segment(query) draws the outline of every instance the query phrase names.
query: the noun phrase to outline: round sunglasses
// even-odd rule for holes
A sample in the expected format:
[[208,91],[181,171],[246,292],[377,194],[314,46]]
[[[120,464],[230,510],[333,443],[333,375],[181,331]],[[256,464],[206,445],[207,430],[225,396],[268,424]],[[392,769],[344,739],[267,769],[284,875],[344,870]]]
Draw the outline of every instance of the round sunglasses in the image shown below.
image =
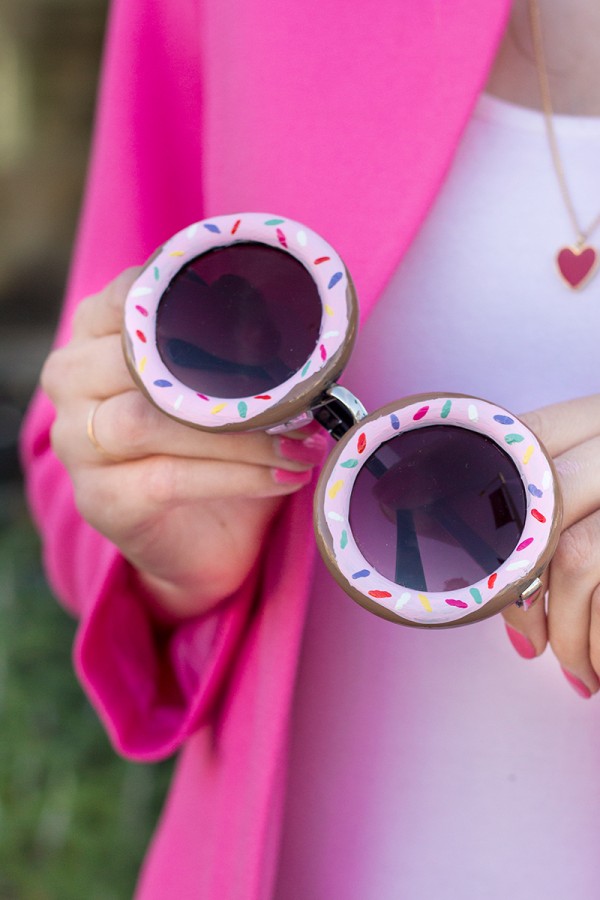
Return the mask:
[[334,248],[310,228],[287,218],[257,212],[207,218],[179,232],[152,256],[129,291],[125,307],[123,341],[126,360],[136,384],[154,405],[179,422],[208,431],[266,430],[275,433],[318,421],[337,442],[320,475],[314,502],[314,524],[319,549],[334,578],[351,598],[372,612],[394,622],[423,627],[451,627],[490,617],[512,603],[527,607],[541,588],[541,579],[559,540],[562,503],[553,463],[539,440],[516,416],[487,401],[458,394],[426,394],[398,400],[368,415],[360,401],[337,381],[350,356],[357,332],[358,304],[351,276]]

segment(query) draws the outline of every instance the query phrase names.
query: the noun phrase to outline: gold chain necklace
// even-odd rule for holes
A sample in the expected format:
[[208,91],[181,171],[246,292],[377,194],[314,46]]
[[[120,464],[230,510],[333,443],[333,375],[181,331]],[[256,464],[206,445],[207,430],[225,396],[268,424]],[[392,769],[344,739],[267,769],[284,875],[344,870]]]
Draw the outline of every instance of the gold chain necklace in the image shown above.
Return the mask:
[[564,203],[576,236],[575,244],[562,246],[556,254],[555,259],[559,275],[565,284],[572,289],[581,289],[587,284],[596,272],[599,261],[598,251],[587,242],[600,223],[600,213],[586,229],[580,225],[568,186],[554,128],[553,113],[542,35],[540,10],[536,0],[529,0],[529,12],[533,45],[545,123],[553,164]]

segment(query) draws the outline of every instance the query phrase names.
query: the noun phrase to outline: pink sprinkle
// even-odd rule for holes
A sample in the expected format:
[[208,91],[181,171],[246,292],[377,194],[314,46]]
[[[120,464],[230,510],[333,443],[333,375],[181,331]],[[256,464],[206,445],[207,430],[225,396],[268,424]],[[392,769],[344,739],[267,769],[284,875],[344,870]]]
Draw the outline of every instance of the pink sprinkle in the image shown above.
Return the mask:
[[206,396],[200,393],[197,393],[197,396],[201,399],[207,401],[210,399]]
[[519,544],[516,549],[519,551],[524,549],[530,545],[533,541],[533,537],[530,537]]
[[142,315],[147,316],[149,315],[148,310],[141,306],[142,305],[137,305],[136,304],[135,309],[142,314]]
[[423,418],[427,413],[429,410],[429,406],[427,405],[422,407],[414,414],[413,419],[414,421],[419,420]]
[[287,248],[287,241],[285,236],[281,229],[277,228],[276,231],[277,236],[279,241],[282,245],[283,247]]
[[449,605],[460,608],[468,608],[468,604],[466,602],[456,599],[448,598],[444,601]]
[[320,351],[322,360],[325,361],[327,357],[327,354],[326,349],[322,343],[320,346]]

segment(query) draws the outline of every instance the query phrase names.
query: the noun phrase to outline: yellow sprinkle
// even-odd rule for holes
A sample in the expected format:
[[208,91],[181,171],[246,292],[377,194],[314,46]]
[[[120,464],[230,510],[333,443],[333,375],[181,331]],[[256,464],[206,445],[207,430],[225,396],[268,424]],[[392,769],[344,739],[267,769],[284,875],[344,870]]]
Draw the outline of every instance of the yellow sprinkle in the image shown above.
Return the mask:
[[215,406],[210,410],[211,414],[216,414],[225,408],[226,404],[227,403],[222,403]]
[[421,603],[423,607],[427,612],[431,612],[432,610],[430,603],[426,595],[419,593],[418,598]]
[[528,463],[532,455],[534,450],[534,446],[533,445],[529,445],[524,455],[523,459],[523,463],[526,464]]
[[325,304],[325,311],[327,315],[332,316],[334,315],[334,312],[332,308],[329,304]]
[[343,485],[343,480],[339,479],[332,485],[328,492],[329,499],[334,499],[342,487]]
[[138,369],[141,375],[143,373],[147,363],[147,358],[145,355],[140,361],[138,365]]
[[184,255],[184,251],[180,251],[176,250],[177,251],[171,251],[169,255],[173,257],[179,257]]

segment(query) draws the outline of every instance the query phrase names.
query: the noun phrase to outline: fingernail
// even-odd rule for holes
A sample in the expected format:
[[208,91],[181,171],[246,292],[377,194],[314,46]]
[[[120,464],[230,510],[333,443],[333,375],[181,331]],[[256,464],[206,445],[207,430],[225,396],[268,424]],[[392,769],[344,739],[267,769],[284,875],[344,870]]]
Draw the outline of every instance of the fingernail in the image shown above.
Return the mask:
[[288,460],[306,464],[315,465],[321,462],[327,446],[326,438],[320,434],[313,434],[303,440],[297,440],[286,437],[280,437],[277,441],[277,450],[280,456]]
[[282,469],[272,469],[272,475],[275,482],[280,485],[295,485],[300,486],[308,484],[312,478],[312,470],[301,471],[301,472]]
[[526,659],[531,659],[536,656],[536,652],[535,648],[529,639],[506,623],[505,624],[506,630],[509,638],[514,648],[520,656]]
[[567,670],[561,667],[563,673],[568,682],[569,682],[575,691],[583,698],[588,699],[592,696],[592,693],[586,685],[578,678]]

